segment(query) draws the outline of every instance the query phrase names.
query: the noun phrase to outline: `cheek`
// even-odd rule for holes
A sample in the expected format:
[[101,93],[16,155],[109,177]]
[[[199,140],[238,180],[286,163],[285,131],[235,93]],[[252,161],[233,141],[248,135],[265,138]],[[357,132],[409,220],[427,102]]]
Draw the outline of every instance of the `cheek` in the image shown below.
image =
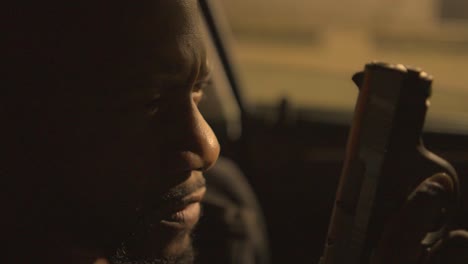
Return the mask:
[[144,116],[136,114],[123,114],[108,112],[102,112],[86,115],[82,114],[77,122],[70,122],[68,126],[62,127],[60,137],[55,138],[56,151],[53,151],[55,157],[51,157],[58,169],[55,174],[64,175],[61,182],[70,190],[90,199],[96,199],[109,200],[122,198],[123,199],[137,199],[142,188],[149,177],[157,172],[157,161],[159,156],[157,136],[147,129],[148,121]]

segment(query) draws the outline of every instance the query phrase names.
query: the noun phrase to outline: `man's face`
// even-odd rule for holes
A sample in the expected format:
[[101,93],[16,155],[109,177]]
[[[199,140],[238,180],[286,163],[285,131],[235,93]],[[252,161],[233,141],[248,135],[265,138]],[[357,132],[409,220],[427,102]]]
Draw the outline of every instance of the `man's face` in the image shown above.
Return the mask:
[[215,163],[219,153],[219,146],[214,134],[198,110],[198,105],[203,95],[202,87],[210,76],[201,36],[196,25],[197,1],[144,1],[132,10],[97,7],[96,11],[83,10],[90,19],[83,19],[60,38],[52,49],[48,73],[50,88],[32,91],[24,104],[30,111],[28,125],[18,124],[18,129],[27,130],[29,141],[16,150],[28,167],[18,174],[20,178],[34,183],[41,192],[32,191],[33,207],[44,220],[47,233],[56,237],[57,244],[70,244],[74,247],[89,250],[99,249],[100,254],[113,254],[117,248],[124,247],[127,259],[176,258],[190,250],[190,232],[198,220],[200,213],[200,200],[205,192],[203,172]]

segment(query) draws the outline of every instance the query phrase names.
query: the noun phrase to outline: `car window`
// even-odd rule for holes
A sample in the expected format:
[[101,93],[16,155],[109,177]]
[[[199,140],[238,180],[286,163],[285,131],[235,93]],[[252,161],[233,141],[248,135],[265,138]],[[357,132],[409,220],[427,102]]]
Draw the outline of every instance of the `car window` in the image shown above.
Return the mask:
[[[211,34],[205,19],[201,15],[201,28],[204,37],[203,39],[207,52],[208,64],[210,68],[210,79],[208,83],[204,88],[204,95],[203,99],[200,103],[199,108],[203,115],[214,129],[220,129],[216,126],[221,124],[223,126],[222,130],[226,133],[229,138],[233,140],[238,138],[241,133],[241,111],[238,104],[236,102],[232,87],[228,79]],[[221,134],[220,130],[215,132]]]
[[256,107],[277,105],[282,98],[286,98],[296,107],[335,112],[352,113],[357,95],[357,91],[350,79],[351,75],[362,68],[365,63],[374,60],[418,66],[434,76],[433,95],[425,129],[449,132],[468,132],[468,33],[468,2],[453,0],[415,0],[411,1],[389,0],[384,1],[356,0],[321,1],[317,0],[221,0],[226,16],[230,23],[235,41],[233,45],[244,98],[249,105]]

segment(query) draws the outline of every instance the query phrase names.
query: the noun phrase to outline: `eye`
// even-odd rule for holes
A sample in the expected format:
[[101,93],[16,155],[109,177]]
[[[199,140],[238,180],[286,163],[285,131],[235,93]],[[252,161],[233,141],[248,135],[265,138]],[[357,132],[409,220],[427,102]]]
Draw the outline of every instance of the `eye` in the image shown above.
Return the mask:
[[193,84],[192,92],[193,98],[196,104],[200,103],[202,100],[204,96],[204,90],[211,85],[212,85],[212,83],[211,79],[204,79],[206,80],[202,80],[195,82],[194,86]]
[[192,92],[197,92],[201,91],[205,89],[209,86],[212,85],[212,80],[210,79],[204,79],[202,80],[196,81],[194,85],[193,84]]
[[161,105],[160,107],[161,99],[161,94],[155,94],[152,100],[147,104],[146,108],[148,109],[148,113],[151,115],[154,115],[159,112]]

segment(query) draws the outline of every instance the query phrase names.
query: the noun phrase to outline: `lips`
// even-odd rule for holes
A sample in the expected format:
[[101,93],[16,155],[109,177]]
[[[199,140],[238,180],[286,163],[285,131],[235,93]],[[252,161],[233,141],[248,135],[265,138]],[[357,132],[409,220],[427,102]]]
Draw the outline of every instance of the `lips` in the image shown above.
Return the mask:
[[159,223],[164,226],[177,229],[190,229],[194,227],[198,221],[200,216],[201,208],[200,203],[206,191],[205,186],[177,201],[173,201],[172,204],[167,206],[162,210],[163,212],[161,219]]
[[199,220],[201,208],[201,202],[206,192],[205,181],[202,176],[195,175],[182,184],[172,188],[162,196],[152,196],[150,192],[146,198],[147,204],[142,206],[139,210],[139,219],[132,233],[124,240],[122,244],[127,256],[135,259],[158,256],[176,255],[188,247],[190,243],[190,237],[189,235]]
[[145,199],[147,203],[141,206],[138,211],[139,213],[135,228],[129,238],[132,240],[141,240],[155,232],[161,232],[178,233],[184,230],[188,231],[193,228],[198,221],[201,209],[200,203],[206,192],[205,178],[200,174],[190,178],[188,181],[171,189],[163,195],[158,197],[152,196],[150,191]]

